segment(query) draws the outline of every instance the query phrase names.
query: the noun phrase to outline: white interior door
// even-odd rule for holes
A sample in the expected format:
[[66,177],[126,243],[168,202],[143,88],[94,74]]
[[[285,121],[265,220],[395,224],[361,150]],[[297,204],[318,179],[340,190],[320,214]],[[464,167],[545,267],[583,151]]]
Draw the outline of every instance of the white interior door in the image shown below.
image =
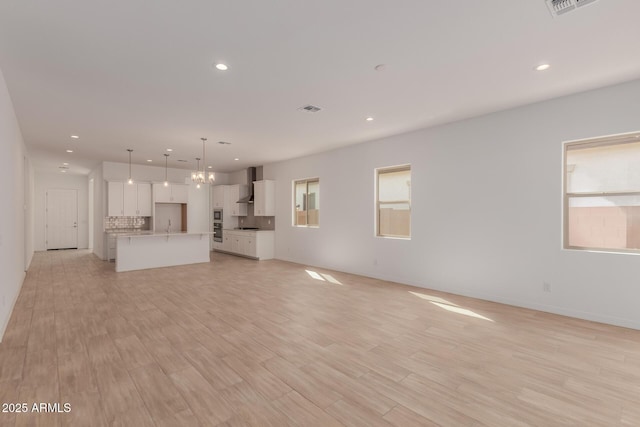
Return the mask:
[[49,189],[46,194],[46,249],[66,249],[78,247],[78,221],[77,190],[57,190]]

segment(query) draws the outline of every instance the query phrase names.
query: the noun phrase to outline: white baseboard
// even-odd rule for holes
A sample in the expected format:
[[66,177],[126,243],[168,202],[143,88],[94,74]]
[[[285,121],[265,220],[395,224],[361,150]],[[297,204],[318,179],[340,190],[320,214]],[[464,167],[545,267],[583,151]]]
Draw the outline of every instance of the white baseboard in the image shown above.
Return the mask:
[[5,332],[9,322],[14,308],[21,291],[24,281],[26,277],[26,272],[23,272],[19,287],[17,291],[13,297],[10,303],[10,308],[7,312],[4,319],[2,319],[2,323],[0,323],[0,342],[1,344]]

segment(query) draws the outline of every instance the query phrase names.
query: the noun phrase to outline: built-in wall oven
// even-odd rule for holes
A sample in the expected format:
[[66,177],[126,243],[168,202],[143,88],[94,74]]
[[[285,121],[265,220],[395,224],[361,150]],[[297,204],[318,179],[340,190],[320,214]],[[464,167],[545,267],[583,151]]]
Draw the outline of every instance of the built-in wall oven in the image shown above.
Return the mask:
[[218,242],[223,243],[223,209],[214,209],[213,214],[213,238],[214,242]]

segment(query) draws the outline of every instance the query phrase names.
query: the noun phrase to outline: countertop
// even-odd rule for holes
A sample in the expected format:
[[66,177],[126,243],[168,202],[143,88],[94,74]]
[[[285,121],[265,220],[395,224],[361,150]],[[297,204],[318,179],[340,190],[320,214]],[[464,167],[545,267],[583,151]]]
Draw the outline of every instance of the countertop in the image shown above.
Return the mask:
[[225,228],[224,231],[244,232],[271,232],[275,231],[275,230],[268,229],[270,230],[260,229],[251,229],[231,228]]
[[105,233],[106,234],[111,235],[132,234],[144,234],[153,233],[153,231],[151,230],[135,229],[109,229],[104,231]]
[[164,237],[169,236],[200,235],[204,235],[212,234],[214,233],[206,231],[200,232],[189,232],[175,231],[169,232],[145,230],[144,231],[130,232],[117,232],[113,233],[109,232],[109,234],[115,235],[118,237],[149,237],[160,236]]

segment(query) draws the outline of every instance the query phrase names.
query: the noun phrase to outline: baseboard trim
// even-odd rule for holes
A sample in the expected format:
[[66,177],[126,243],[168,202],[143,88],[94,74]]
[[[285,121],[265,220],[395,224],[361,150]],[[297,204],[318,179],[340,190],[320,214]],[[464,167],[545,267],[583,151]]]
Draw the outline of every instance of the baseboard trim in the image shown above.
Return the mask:
[[2,319],[2,324],[0,324],[0,343],[2,342],[12,314],[16,303],[21,291],[23,285],[26,278],[26,272],[22,272],[22,276],[19,287],[12,300],[10,304],[10,308],[7,313],[4,319]]

